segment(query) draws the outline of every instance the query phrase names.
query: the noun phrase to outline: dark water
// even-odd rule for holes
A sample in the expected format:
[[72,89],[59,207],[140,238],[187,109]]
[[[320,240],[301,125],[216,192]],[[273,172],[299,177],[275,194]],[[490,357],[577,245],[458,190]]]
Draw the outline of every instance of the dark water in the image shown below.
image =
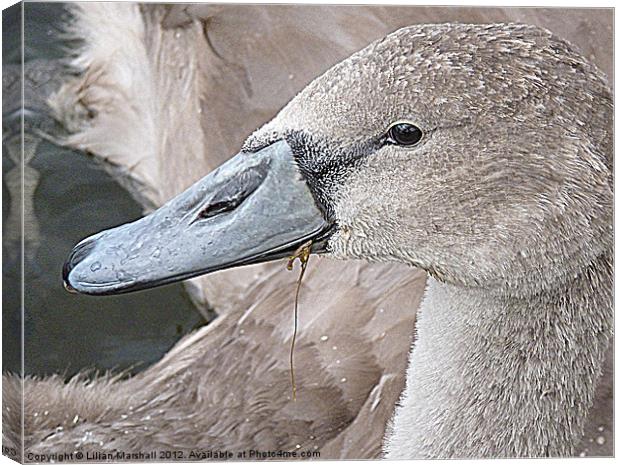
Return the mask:
[[[62,265],[70,250],[79,240],[100,230],[141,217],[141,207],[93,159],[82,153],[62,148],[37,136],[38,129],[50,133],[61,130],[46,112],[43,96],[61,81],[63,68],[59,61],[74,44],[62,43],[57,37],[58,26],[68,15],[61,4],[26,3],[24,9],[26,84],[30,86],[26,93],[24,164],[25,184],[23,188],[25,216],[24,252],[24,369],[26,374],[74,373],[84,368],[107,369],[144,368],[161,357],[182,335],[204,322],[180,284],[118,297],[89,297],[69,294],[62,288],[61,273]],[[2,77],[5,96],[3,111],[3,359],[5,370],[20,372],[21,310],[21,241],[19,230],[21,205],[19,179],[21,156],[16,144],[19,132],[19,82],[9,80],[12,69],[17,80],[21,52],[19,42],[19,9],[3,14],[3,60],[8,78]],[[7,89],[15,98],[6,100]]]

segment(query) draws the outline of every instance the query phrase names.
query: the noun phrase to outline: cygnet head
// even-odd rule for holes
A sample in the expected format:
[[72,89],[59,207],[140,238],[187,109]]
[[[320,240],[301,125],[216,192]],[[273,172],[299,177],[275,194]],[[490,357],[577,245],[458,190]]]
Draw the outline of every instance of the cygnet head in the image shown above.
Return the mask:
[[77,246],[64,268],[66,286],[90,294],[117,293],[153,286],[220,269],[286,256],[310,238],[319,242],[313,250],[343,258],[406,262],[427,270],[438,279],[454,284],[526,294],[557,283],[572,275],[611,246],[612,189],[611,184],[612,104],[610,92],[601,73],[568,45],[540,28],[521,25],[476,25],[448,24],[413,26],[399,30],[339,63],[305,88],[275,118],[248,138],[240,154],[149,217],[94,236]]
[[327,248],[336,257],[407,262],[423,268],[441,280],[463,285],[531,292],[575,272],[609,247],[613,196],[611,184],[612,97],[601,73],[568,45],[540,28],[522,25],[476,25],[446,24],[413,26],[399,30],[345,60],[311,83],[271,121],[248,139],[244,150],[253,151],[283,137],[292,145],[301,168],[317,198],[338,226]]

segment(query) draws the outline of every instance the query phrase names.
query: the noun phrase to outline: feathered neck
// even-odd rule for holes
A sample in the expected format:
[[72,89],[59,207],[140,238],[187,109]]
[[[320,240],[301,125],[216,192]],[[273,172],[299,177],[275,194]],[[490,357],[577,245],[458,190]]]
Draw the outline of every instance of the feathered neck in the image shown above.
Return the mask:
[[570,283],[526,299],[517,299],[475,289],[467,289],[441,283],[431,278],[418,317],[417,340],[410,356],[406,387],[385,444],[387,458],[568,456],[572,454],[574,446],[582,434],[587,413],[591,406],[613,328],[612,290],[613,254],[608,251],[574,276]]

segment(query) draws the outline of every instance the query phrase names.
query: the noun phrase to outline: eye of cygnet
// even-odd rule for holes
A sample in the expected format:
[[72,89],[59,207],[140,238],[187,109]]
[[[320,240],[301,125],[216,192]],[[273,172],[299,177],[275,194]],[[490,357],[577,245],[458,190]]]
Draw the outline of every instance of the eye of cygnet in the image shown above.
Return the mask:
[[407,122],[397,122],[390,126],[387,133],[388,140],[395,145],[410,146],[417,144],[423,138],[423,132],[419,127]]

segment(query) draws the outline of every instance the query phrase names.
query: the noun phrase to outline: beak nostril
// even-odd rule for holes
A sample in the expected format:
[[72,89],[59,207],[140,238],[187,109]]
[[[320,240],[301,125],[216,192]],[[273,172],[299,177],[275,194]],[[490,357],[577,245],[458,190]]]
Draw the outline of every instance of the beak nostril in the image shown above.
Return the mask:
[[260,164],[249,168],[237,174],[228,181],[213,197],[206,206],[201,209],[192,223],[203,219],[207,219],[235,209],[249,197],[263,182],[267,175],[268,162],[264,161]]
[[224,201],[212,203],[208,205],[199,212],[197,219],[206,219],[234,209],[238,206],[245,197],[241,198],[230,199],[229,201]]
[[68,278],[71,271],[76,265],[89,255],[90,251],[94,248],[95,244],[95,240],[88,240],[77,245],[71,252],[68,258],[63,266],[63,282],[66,289],[70,292],[75,292],[70,283]]

